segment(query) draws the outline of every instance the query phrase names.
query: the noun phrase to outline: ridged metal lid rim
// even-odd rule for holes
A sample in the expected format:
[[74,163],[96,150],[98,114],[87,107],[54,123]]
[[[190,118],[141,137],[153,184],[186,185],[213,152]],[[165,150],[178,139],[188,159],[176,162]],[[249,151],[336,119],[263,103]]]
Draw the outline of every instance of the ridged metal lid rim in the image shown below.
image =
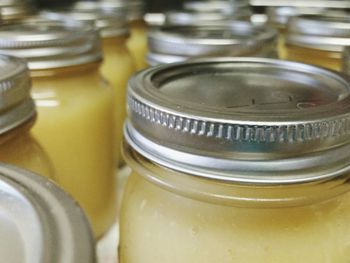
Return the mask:
[[42,263],[46,262],[55,263],[95,263],[94,242],[89,224],[81,208],[62,190],[57,187],[54,183],[43,177],[24,170],[19,169],[13,166],[2,164],[0,166],[0,177],[2,181],[17,190],[19,195],[29,202],[36,212],[42,228],[42,235],[43,254],[38,262]]

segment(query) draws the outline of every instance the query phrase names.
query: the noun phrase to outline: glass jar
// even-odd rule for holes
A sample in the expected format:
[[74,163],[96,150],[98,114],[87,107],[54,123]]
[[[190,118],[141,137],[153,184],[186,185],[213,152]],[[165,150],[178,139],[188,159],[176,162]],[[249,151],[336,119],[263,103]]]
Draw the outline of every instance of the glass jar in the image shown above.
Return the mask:
[[340,71],[341,67],[341,59],[343,47],[350,44],[350,34],[348,28],[350,24],[347,15],[344,16],[344,13],[339,13],[339,15],[332,14],[322,15],[304,15],[291,19],[288,25],[286,40],[287,59],[321,66]]
[[71,197],[51,181],[43,177],[13,166],[0,164],[0,190],[1,194],[0,205],[1,216],[0,217],[0,262],[16,263],[35,262],[46,262],[55,263],[59,262],[72,263],[96,263],[94,240],[93,242],[91,229],[85,216],[81,209]]
[[113,147],[114,124],[113,119],[113,97],[112,88],[100,77],[99,68],[102,57],[98,32],[94,29],[72,21],[65,22],[42,21],[29,21],[0,27],[0,52],[26,57],[31,72],[33,84],[32,94],[38,110],[38,119],[33,129],[33,133],[49,155],[54,165],[56,181],[78,201],[87,214],[92,224],[96,237],[100,237],[114,221],[116,211]]
[[71,19],[95,25],[99,30],[102,40],[102,48],[104,55],[104,60],[101,67],[101,72],[105,79],[112,85],[114,90],[115,112],[115,133],[114,146],[116,162],[120,167],[124,164],[120,153],[123,130],[123,124],[126,117],[126,109],[125,111],[126,100],[125,96],[126,92],[127,82],[130,76],[135,72],[134,63],[126,44],[129,37],[129,30],[126,15],[122,13],[122,9],[109,9],[105,8],[102,2],[76,2],[72,8],[64,11],[46,13],[46,16],[51,19]]
[[31,128],[35,121],[36,112],[34,103],[30,95],[31,82],[28,69],[25,61],[17,58],[5,56],[0,56],[0,146],[0,161],[3,162],[17,165],[47,177],[53,178],[54,174],[49,160],[46,154],[38,143],[33,137],[31,133]]
[[153,66],[161,64],[177,62],[186,60],[190,58],[201,57],[249,56],[270,57],[277,57],[277,31],[269,27],[260,27],[244,21],[236,21],[232,22],[214,22],[201,24],[195,23],[191,25],[171,25],[162,27],[149,32],[148,39],[150,52],[147,56],[147,60],[149,65]]
[[11,22],[23,19],[28,16],[34,14],[36,10],[35,7],[34,3],[30,0],[5,0],[0,2],[0,16],[2,21],[5,22]]
[[154,262],[183,263],[198,262],[205,263],[218,262],[222,263],[237,262],[257,263],[268,262],[329,262],[346,263],[350,256],[350,187],[349,183],[350,171],[349,151],[350,89],[349,78],[321,68],[299,63],[260,58],[224,58],[196,60],[153,68],[140,72],[130,80],[128,94],[128,120],[126,124],[124,149],[126,161],[133,170],[133,174],[129,177],[124,194],[121,214],[120,263]]
[[282,6],[277,7],[268,7],[267,10],[268,23],[276,28],[279,32],[279,43],[278,41],[279,57],[282,59],[286,59],[287,53],[285,46],[285,36],[289,19],[296,16],[301,15],[305,15],[320,14],[325,13],[330,11],[324,7],[310,7],[306,6],[304,7]]

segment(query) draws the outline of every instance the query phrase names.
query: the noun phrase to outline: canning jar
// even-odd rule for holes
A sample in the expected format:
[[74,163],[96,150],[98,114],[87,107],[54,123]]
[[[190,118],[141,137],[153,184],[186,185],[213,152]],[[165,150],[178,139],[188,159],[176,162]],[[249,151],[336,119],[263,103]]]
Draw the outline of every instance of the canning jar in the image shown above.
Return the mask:
[[115,111],[115,137],[114,144],[116,163],[122,166],[123,162],[120,153],[123,129],[123,125],[126,115],[125,107],[126,103],[125,95],[126,93],[127,81],[135,70],[134,63],[126,44],[129,37],[129,28],[125,13],[122,13],[122,9],[106,9],[101,2],[77,2],[71,9],[63,10],[53,13],[46,13],[47,17],[53,19],[71,19],[95,25],[99,30],[102,41],[102,48],[104,55],[104,60],[101,67],[101,73],[109,82],[113,87],[114,91]]
[[140,72],[130,80],[128,92],[128,120],[125,127],[125,157],[133,172],[127,183],[124,194],[121,215],[120,263],[158,262],[177,263],[243,262],[247,263],[282,262],[286,263],[309,262],[321,263],[329,262],[346,263],[350,257],[350,162],[349,153],[350,89],[349,78],[325,69],[300,63],[261,58],[223,58],[196,60],[153,68]]
[[148,35],[149,54],[147,56],[147,60],[149,65],[153,66],[161,64],[177,62],[197,57],[205,57],[246,56],[271,57],[277,57],[277,31],[269,27],[260,27],[244,21],[234,21],[232,22],[227,22],[195,23],[187,26],[181,25],[171,25],[162,27],[150,31]]
[[183,7],[184,10],[191,11],[199,13],[219,13],[223,14],[232,15],[242,13],[251,14],[250,6],[249,1],[245,0],[237,0],[231,1],[219,0],[207,1],[191,0],[193,1],[188,1],[184,2]]
[[114,221],[115,209],[115,187],[113,153],[113,134],[114,130],[113,113],[113,98],[112,89],[100,76],[99,69],[102,56],[98,32],[92,28],[73,21],[62,22],[35,20],[0,27],[0,52],[25,57],[28,61],[28,65],[31,72],[33,86],[32,95],[35,100],[38,112],[38,119],[33,128],[33,133],[49,155],[54,165],[56,181],[78,201],[87,214],[92,224],[96,237],[101,236]]
[[26,62],[21,59],[5,56],[0,56],[0,146],[0,161],[17,165],[47,177],[53,177],[54,175],[50,162],[46,154],[32,135],[31,128],[35,122],[36,116],[36,111],[34,103],[30,95],[31,82]]
[[347,15],[341,13],[338,15],[304,15],[292,18],[289,22],[287,31],[286,40],[287,59],[321,66],[336,70],[341,70],[341,58],[343,47],[350,44],[350,23]]
[[2,21],[6,23],[15,21],[20,20],[30,15],[34,14],[36,10],[33,1],[29,0],[2,0],[4,1],[0,1],[0,16]]
[[0,262],[15,263],[27,263],[31,262],[40,263],[48,262],[53,263],[95,263],[95,248],[91,230],[87,220],[81,209],[71,197],[51,181],[28,171],[12,166],[0,163],[0,190],[1,194],[0,203]]
[[330,11],[324,7],[313,7],[307,6],[303,7],[283,6],[278,6],[276,7],[268,7],[266,13],[267,13],[268,23],[274,27],[279,31],[279,43],[278,41],[279,56],[282,60],[286,58],[287,54],[285,47],[285,36],[289,19],[296,16],[300,15],[313,14],[320,14]]

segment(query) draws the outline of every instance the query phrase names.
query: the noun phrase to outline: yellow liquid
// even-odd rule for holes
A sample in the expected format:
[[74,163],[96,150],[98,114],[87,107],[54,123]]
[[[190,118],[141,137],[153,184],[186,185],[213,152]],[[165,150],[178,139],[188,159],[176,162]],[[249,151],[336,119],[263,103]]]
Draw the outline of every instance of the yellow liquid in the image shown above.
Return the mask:
[[132,58],[126,46],[126,38],[112,38],[103,40],[104,61],[101,68],[101,73],[109,82],[113,86],[114,92],[115,104],[114,108],[115,114],[115,133],[114,146],[116,162],[120,166],[124,163],[120,154],[123,131],[123,126],[126,115],[126,90],[129,77],[133,74],[135,70]]
[[135,22],[131,22],[131,36],[129,40],[128,41],[127,45],[135,61],[136,66],[137,70],[141,70],[147,67],[146,57],[147,51],[148,53],[147,36],[147,32],[146,34],[147,29],[146,25],[144,21],[133,21]]
[[206,263],[218,262],[223,263],[298,263],[302,262],[313,263],[348,263],[350,256],[350,193],[317,204],[294,207],[270,208],[242,208],[198,201],[163,189],[147,181],[134,172],[129,179],[124,193],[120,224],[121,228],[120,263],[191,263],[195,262]]
[[340,71],[342,66],[341,55],[340,53],[317,50],[309,48],[293,46],[291,45],[286,45],[286,50],[287,54],[286,58],[289,60],[296,61],[319,66],[335,70]]
[[32,137],[29,131],[31,123],[20,126],[14,130],[9,132],[5,135],[0,135],[0,161],[2,162],[9,163],[36,173],[40,175],[45,176],[51,179],[55,179],[53,169],[50,162],[48,157],[36,140]]
[[[85,211],[92,225],[96,237],[100,237],[114,221],[115,213],[115,182],[113,172],[114,165],[113,158],[113,113],[112,90],[101,80],[96,64],[79,68],[67,68],[58,72],[34,72],[32,93],[37,105],[38,119],[33,129],[33,133],[47,152],[53,163],[57,182],[76,199]],[[43,73],[52,75],[37,76]]]

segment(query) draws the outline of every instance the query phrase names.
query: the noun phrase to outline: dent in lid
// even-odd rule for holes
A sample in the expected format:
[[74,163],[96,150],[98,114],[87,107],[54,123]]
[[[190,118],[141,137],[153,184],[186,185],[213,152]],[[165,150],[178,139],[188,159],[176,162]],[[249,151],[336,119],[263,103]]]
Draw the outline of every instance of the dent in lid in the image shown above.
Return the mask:
[[319,15],[303,15],[291,18],[288,24],[288,28],[286,40],[287,44],[305,47],[327,51],[342,52],[344,46],[350,45],[350,21],[349,14],[345,12],[327,12],[327,14]]
[[19,23],[0,26],[0,53],[20,57],[27,59],[29,68],[33,70],[48,69],[80,65],[100,61],[102,60],[102,56],[99,35],[97,30],[91,27],[78,22],[70,21],[61,22],[57,21],[46,21],[42,18],[36,18],[34,19],[29,19]]
[[78,204],[71,199],[71,197],[46,178],[18,168],[0,163],[0,262],[7,262],[30,263],[95,263],[94,244],[91,231],[86,218]]
[[[50,19],[57,20],[71,19],[92,25],[96,27],[99,31],[102,38],[106,38],[124,36],[128,36],[129,34],[128,22],[127,22],[125,14],[121,12],[112,11],[108,11],[105,9],[97,2],[92,6],[89,2],[78,2],[76,6],[69,9],[61,10],[56,10],[53,12],[48,12],[42,13]],[[79,10],[78,5],[84,6],[86,3],[90,8],[83,9],[82,6]]]
[[349,165],[350,131],[350,87],[348,79],[337,73],[306,64],[268,59],[250,58],[224,58],[222,59],[203,59],[152,68],[139,73],[130,80],[128,90],[128,107],[129,119],[126,124],[125,133],[126,140],[134,149],[147,158],[157,163],[176,170],[208,178],[233,182],[261,184],[276,184],[308,182],[332,177]]
[[3,21],[22,19],[29,15],[33,14],[36,10],[35,11],[34,3],[30,0],[1,0],[0,3],[0,14],[2,18]]
[[30,94],[31,82],[26,62],[24,60],[17,58],[0,55],[0,135],[24,123],[35,116],[35,106]]
[[276,30],[268,27],[261,27],[255,26],[248,22],[240,21],[232,22],[215,22],[202,24],[198,23],[187,26],[179,26],[171,25],[162,27],[149,32],[148,36],[148,40],[150,52],[148,55],[148,60],[151,65],[181,61],[191,58],[201,56],[240,56],[249,55],[273,57],[277,56],[276,50],[277,34]]

